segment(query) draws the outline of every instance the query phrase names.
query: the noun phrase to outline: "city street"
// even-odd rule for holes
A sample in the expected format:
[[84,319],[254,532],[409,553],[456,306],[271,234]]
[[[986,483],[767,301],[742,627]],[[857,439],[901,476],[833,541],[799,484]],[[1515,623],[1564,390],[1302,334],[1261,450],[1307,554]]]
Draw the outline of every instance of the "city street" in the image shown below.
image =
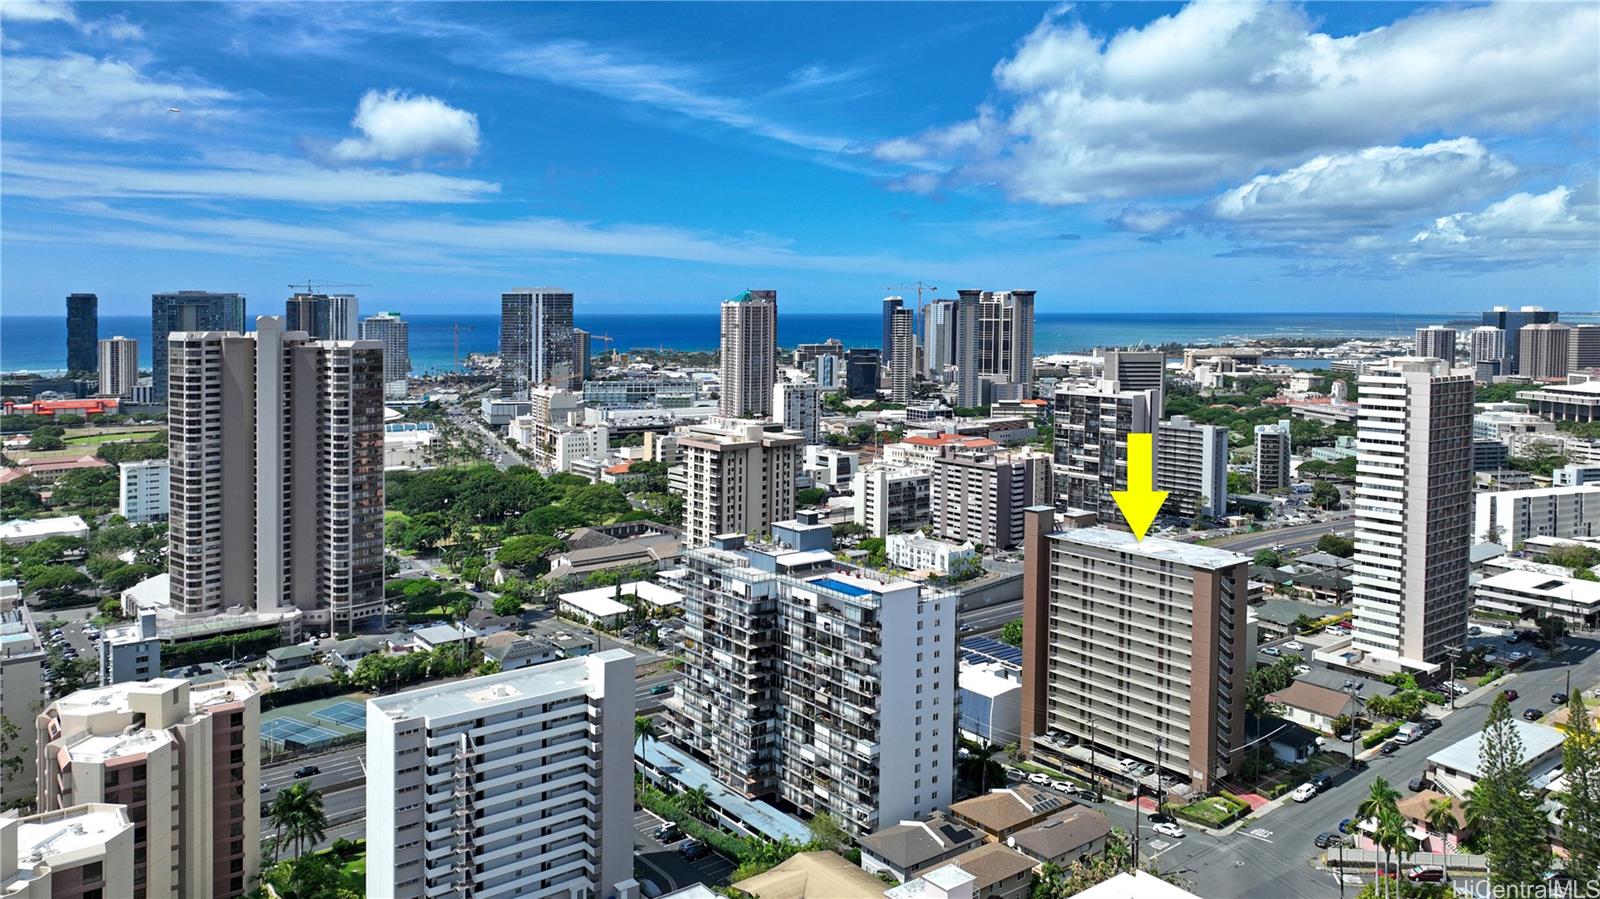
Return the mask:
[[1314,547],[1320,537],[1329,533],[1349,533],[1354,527],[1352,513],[1335,513],[1341,517],[1335,519],[1221,538],[1211,546],[1248,555],[1262,549],[1271,548],[1281,544],[1287,549],[1299,550]]
[[[1335,829],[1338,821],[1351,815],[1375,778],[1382,776],[1404,793],[1407,781],[1424,769],[1426,757],[1447,745],[1480,731],[1499,686],[1444,717],[1441,728],[1392,756],[1373,756],[1366,771],[1335,773],[1335,787],[1307,803],[1286,803],[1234,834],[1218,837],[1189,826],[1184,840],[1143,853],[1156,861],[1161,871],[1179,873],[1202,896],[1233,896],[1242,899],[1290,899],[1294,897],[1327,897],[1339,895],[1339,885],[1331,872],[1319,869],[1313,841],[1317,833]],[[1504,684],[1521,692],[1523,699],[1514,705],[1515,713],[1534,705],[1549,711],[1549,695],[1565,690],[1570,663],[1572,686],[1587,689],[1600,679],[1600,644],[1592,638],[1570,638],[1568,650],[1553,660],[1533,663]],[[1154,844],[1147,838],[1143,845],[1150,850]]]

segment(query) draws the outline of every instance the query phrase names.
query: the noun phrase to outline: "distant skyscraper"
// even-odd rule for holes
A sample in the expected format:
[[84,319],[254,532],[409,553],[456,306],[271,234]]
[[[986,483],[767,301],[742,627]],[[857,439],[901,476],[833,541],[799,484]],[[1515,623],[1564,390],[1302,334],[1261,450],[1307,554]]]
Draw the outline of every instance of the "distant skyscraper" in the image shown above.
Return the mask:
[[303,331],[313,339],[329,339],[331,335],[331,304],[328,295],[318,294],[298,293],[293,295],[286,301],[285,324],[285,331]]
[[245,297],[236,293],[215,293],[203,291],[179,291],[175,293],[152,294],[152,373],[153,401],[159,404],[167,402],[168,380],[168,335],[176,331],[226,331],[243,332],[245,328]]
[[773,290],[748,290],[722,303],[720,353],[721,377],[720,410],[723,415],[738,418],[768,418],[772,413],[772,388],[776,378],[776,326],[778,310],[777,292]]
[[1152,411],[1158,419],[1164,414],[1166,354],[1163,350],[1104,350],[1102,354],[1103,362],[1103,380],[1116,381],[1120,390],[1158,390],[1158,396],[1152,405]]
[[502,294],[501,333],[501,392],[504,397],[525,398],[531,385],[549,386],[566,389],[581,387],[573,322],[574,297],[572,293],[549,287],[521,288]]
[[798,383],[784,380],[774,386],[773,414],[776,421],[784,425],[784,429],[800,433],[805,439],[806,444],[816,444],[822,442],[820,427],[822,409],[820,384],[805,382]]
[[1571,335],[1572,327],[1559,323],[1524,325],[1519,332],[1519,357],[1517,373],[1530,378],[1544,380],[1556,380],[1565,378],[1569,371]]
[[1469,332],[1469,344],[1472,364],[1477,373],[1477,379],[1486,381],[1494,376],[1507,373],[1502,369],[1506,351],[1506,336],[1504,331],[1498,327],[1486,325],[1474,328]]
[[914,310],[906,308],[894,308],[892,315],[891,340],[892,354],[890,366],[891,402],[906,403],[910,400],[914,378],[916,353],[914,322]]
[[1473,477],[1472,444],[1474,387],[1471,373],[1434,359],[1398,358],[1368,368],[1360,378],[1357,447],[1362,463],[1355,494],[1354,647],[1386,660],[1431,663],[1441,660],[1449,647],[1464,645],[1471,601],[1468,588],[1469,552],[1473,539]]
[[1574,325],[1569,335],[1569,372],[1590,371],[1600,368],[1600,325],[1590,324]]
[[1191,518],[1200,515],[1220,519],[1226,516],[1228,493],[1227,483],[1229,448],[1227,427],[1197,423],[1180,414],[1160,423],[1155,442],[1155,488],[1170,493],[1163,512]]
[[957,304],[950,300],[934,300],[923,309],[923,340],[924,360],[928,377],[936,381],[942,377],[945,367],[955,363],[957,347]]
[[845,373],[844,379],[847,395],[854,399],[876,399],[882,362],[879,350],[871,348],[853,348],[845,351],[844,362]]
[[965,407],[984,405],[983,382],[1022,385],[1024,394],[1031,394],[1033,377],[1034,291],[999,291],[960,290],[958,304],[957,363],[960,368],[958,387],[958,405]]
[[98,335],[97,295],[92,293],[74,293],[67,296],[67,368],[69,373],[86,374],[96,370],[96,346]]
[[1291,480],[1291,421],[1281,420],[1275,424],[1256,425],[1254,429],[1254,470],[1256,490],[1260,493],[1267,493],[1274,490],[1288,488]]
[[329,332],[327,338],[334,340],[350,340],[359,338],[359,302],[357,296],[350,294],[329,294],[328,299]]
[[342,633],[354,632],[361,621],[383,613],[383,349],[376,341],[320,342],[286,335],[280,318],[261,317],[254,332],[177,332],[170,336],[173,392],[168,401],[170,460],[169,570],[172,608],[181,615],[206,617],[233,605],[253,603],[259,611],[300,609],[315,627]]
[[627,650],[613,649],[465,680],[438,683],[368,700],[366,708],[367,788],[376,799],[368,809],[366,895],[388,899],[431,899],[435,897],[616,897],[621,883],[633,883],[633,810],[635,659]]
[[132,397],[134,387],[138,380],[138,345],[136,340],[120,336],[99,341],[98,374],[99,378],[98,393],[104,396]]
[[1433,325],[1415,330],[1415,356],[1437,358],[1449,363],[1454,362],[1457,333],[1455,329],[1437,325]]
[[383,312],[361,321],[360,339],[380,342],[383,346],[383,368],[384,394],[386,398],[398,399],[407,397],[409,375],[411,367],[409,356],[409,325],[397,312]]
[[575,356],[577,363],[577,380],[584,381],[590,379],[592,371],[592,363],[591,334],[586,330],[574,328]]
[[1545,310],[1538,306],[1525,306],[1515,309],[1504,306],[1498,306],[1482,314],[1482,324],[1499,328],[1504,332],[1505,362],[1502,366],[1501,374],[1521,374],[1520,359],[1520,330],[1524,325],[1553,323],[1559,321],[1559,313]]
[[904,308],[904,299],[899,296],[889,296],[882,299],[882,340],[880,347],[883,359],[888,360],[892,358],[893,342],[893,317],[895,311]]

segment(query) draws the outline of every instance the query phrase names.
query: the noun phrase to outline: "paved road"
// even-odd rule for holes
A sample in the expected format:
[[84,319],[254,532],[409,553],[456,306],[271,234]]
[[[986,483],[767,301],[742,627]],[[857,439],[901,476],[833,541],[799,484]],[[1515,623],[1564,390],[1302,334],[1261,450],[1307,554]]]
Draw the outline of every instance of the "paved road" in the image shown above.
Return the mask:
[[1214,545],[1220,548],[1246,554],[1281,544],[1290,549],[1313,547],[1322,535],[1335,532],[1347,533],[1353,530],[1353,519],[1347,516],[1341,518],[1235,536],[1221,540]]
[[[1317,869],[1313,839],[1320,831],[1336,829],[1338,821],[1351,815],[1375,778],[1381,775],[1404,794],[1408,781],[1424,769],[1426,756],[1481,729],[1496,691],[1492,691],[1444,717],[1441,728],[1390,757],[1375,757],[1366,771],[1337,773],[1334,788],[1306,804],[1289,803],[1263,816],[1253,828],[1220,838],[1191,829],[1187,837],[1171,846],[1154,846],[1147,837],[1144,843],[1146,857],[1154,857],[1162,871],[1174,871],[1189,880],[1201,896],[1229,896],[1244,899],[1287,899],[1338,896],[1338,884],[1331,872]],[[1533,662],[1508,683],[1522,694],[1515,711],[1534,706],[1549,711],[1549,695],[1565,690],[1569,662],[1572,686],[1587,689],[1600,679],[1600,640],[1573,638],[1571,647],[1557,659]]]
[[648,810],[636,809],[634,813],[634,849],[635,877],[642,881],[650,880],[667,893],[701,882],[714,886],[728,885],[735,863],[716,853],[709,853],[692,862],[684,858],[678,849],[682,844],[682,839],[666,845],[654,838],[653,831],[665,821]]
[[962,636],[999,630],[1009,621],[1021,617],[1022,611],[1022,601],[1017,599],[962,613],[959,616]]

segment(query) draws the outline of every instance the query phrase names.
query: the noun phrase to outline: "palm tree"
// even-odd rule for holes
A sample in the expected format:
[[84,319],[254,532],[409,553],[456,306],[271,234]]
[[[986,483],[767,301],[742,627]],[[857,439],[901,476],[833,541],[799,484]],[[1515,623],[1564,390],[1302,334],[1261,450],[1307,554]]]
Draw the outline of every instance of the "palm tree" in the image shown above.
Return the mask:
[[1375,842],[1384,850],[1386,863],[1392,855],[1395,860],[1395,877],[1394,881],[1397,885],[1399,869],[1404,865],[1405,857],[1418,848],[1418,842],[1407,829],[1407,821],[1393,805],[1385,808],[1379,813]]
[[684,792],[682,798],[685,811],[692,817],[704,820],[709,808],[709,793],[704,786],[693,788]]
[[1440,834],[1442,842],[1444,875],[1445,881],[1449,882],[1448,865],[1449,850],[1448,835],[1455,827],[1457,822],[1453,799],[1442,796],[1430,800],[1424,815],[1426,825]]
[[961,763],[968,781],[977,780],[980,785],[980,793],[987,793],[987,781],[992,769],[999,766],[993,759],[1002,749],[989,741],[968,749],[969,754]]
[[[1359,804],[1356,811],[1356,819],[1358,823],[1371,819],[1378,822],[1385,811],[1396,810],[1399,793],[1380,775],[1371,784],[1368,797]],[[1375,877],[1379,875],[1379,866],[1375,861]]]
[[308,844],[313,846],[324,838],[328,822],[324,812],[321,793],[301,781],[279,792],[271,805],[269,813],[271,823],[278,832],[277,843],[288,841],[292,843],[297,857],[303,854],[302,847]]
[[642,745],[644,741],[657,739],[658,735],[652,717],[640,715],[635,717],[634,730],[636,742]]

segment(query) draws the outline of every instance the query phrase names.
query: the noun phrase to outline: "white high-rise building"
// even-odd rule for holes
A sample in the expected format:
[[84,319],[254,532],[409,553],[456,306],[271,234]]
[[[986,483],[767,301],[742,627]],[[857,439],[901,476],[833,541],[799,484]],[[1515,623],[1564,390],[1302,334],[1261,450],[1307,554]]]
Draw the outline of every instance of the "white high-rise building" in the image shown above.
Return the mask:
[[777,292],[773,290],[748,290],[722,303],[720,353],[721,376],[719,408],[723,416],[739,418],[766,418],[772,415],[772,387],[776,380],[776,352]]
[[678,431],[678,449],[681,461],[672,480],[673,489],[685,497],[684,528],[689,547],[708,545],[714,535],[729,533],[765,533],[774,521],[791,518],[795,508],[795,479],[801,469],[804,437],[774,424],[738,419],[714,419],[704,425],[687,426]]
[[1227,426],[1197,424],[1185,416],[1175,416],[1169,421],[1160,422],[1156,440],[1155,488],[1170,492],[1163,510],[1167,513],[1191,517],[1201,515],[1219,519],[1226,515],[1228,496],[1227,480],[1229,451]]
[[147,609],[139,612],[138,620],[132,624],[107,627],[98,643],[101,686],[134,681],[148,681],[161,675],[161,645],[157,625],[157,612]]
[[572,899],[615,899],[632,880],[635,659],[627,650],[614,649],[462,681],[437,684],[367,701],[367,795],[382,798],[367,805],[367,894],[387,899],[514,899],[533,896]]
[[1096,385],[1057,390],[1055,397],[1055,471],[1058,509],[1095,511],[1099,524],[1122,525],[1125,521],[1111,494],[1127,488],[1127,440],[1130,433],[1156,433],[1161,393],[1157,389],[1127,390],[1114,381],[1103,381]]
[[134,387],[138,381],[138,344],[136,340],[120,336],[98,340],[98,394],[103,396],[132,397]]
[[581,365],[577,358],[577,341],[574,329],[574,294],[555,288],[521,288],[502,294],[500,349],[501,360],[500,389],[502,397],[524,399],[530,386],[550,386],[560,388],[581,388]]
[[381,342],[383,349],[383,377],[385,398],[402,399],[407,396],[411,364],[409,356],[409,324],[396,312],[381,312],[360,322],[360,339]]
[[1157,391],[1157,395],[1151,404],[1152,414],[1159,419],[1164,415],[1166,352],[1159,350],[1105,350],[1101,352],[1103,363],[1102,380],[1116,383],[1119,390]]
[[867,529],[868,536],[877,537],[913,529],[932,523],[932,467],[897,466],[879,462],[858,469],[851,481],[853,500],[853,520]]
[[942,379],[946,367],[956,363],[957,341],[957,304],[950,300],[935,300],[923,308],[923,340],[924,360],[927,376],[936,382]]
[[135,825],[136,854],[132,860],[133,899],[221,899],[245,896],[259,871],[261,842],[259,690],[249,682],[229,680],[194,685],[181,679],[160,678],[144,683],[124,683],[79,691],[51,703],[38,717],[38,808],[49,813],[93,802],[124,806]]
[[1398,358],[1367,368],[1360,379],[1355,508],[1354,646],[1378,658],[1416,667],[1438,662],[1450,646],[1464,645],[1470,601],[1468,586],[1469,550],[1473,541],[1472,452],[1473,379],[1471,373],[1435,359]]
[[1291,482],[1291,422],[1286,419],[1273,424],[1256,425],[1254,429],[1254,473],[1257,492],[1262,493],[1288,488]]
[[383,348],[375,341],[311,341],[301,332],[284,332],[280,318],[260,317],[255,332],[177,332],[169,340],[169,568],[172,609],[180,616],[209,616],[236,605],[265,612],[301,609],[309,622],[340,632],[354,631],[358,622],[383,613]]
[[359,338],[359,301],[357,296],[352,294],[329,294],[328,298],[329,318],[329,330],[328,339],[337,340],[351,340]]
[[958,736],[956,595],[834,561],[830,526],[812,519],[775,524],[773,543],[748,544],[743,535],[723,535],[712,546],[686,552],[685,611],[689,650],[683,679],[670,709],[678,737],[708,759],[715,779],[746,797],[777,796],[809,815],[830,813],[849,833],[860,836],[902,819],[919,819],[948,805],[953,797],[956,740]]
[[21,765],[14,771],[0,766],[0,803],[8,804],[34,798],[36,791],[36,716],[46,697],[42,677],[45,672],[46,652],[30,611],[18,597],[13,608],[6,607],[10,600],[0,600],[0,713],[18,729],[7,756],[20,759]]
[[1468,334],[1470,357],[1478,381],[1489,381],[1496,376],[1509,373],[1504,370],[1506,353],[1506,333],[1501,328],[1489,325],[1474,327]]
[[890,314],[890,330],[892,346],[892,353],[889,363],[891,402],[906,403],[910,401],[915,372],[916,351],[914,322],[915,310],[898,306]]
[[119,514],[133,524],[142,524],[167,521],[169,511],[169,495],[168,490],[169,460],[162,458],[119,463]]
[[1449,364],[1454,363],[1457,334],[1455,329],[1438,325],[1415,329],[1415,355],[1424,358],[1438,358]]
[[806,382],[791,382],[785,380],[773,385],[773,418],[787,430],[801,434],[808,445],[821,443],[822,391],[818,384]]

